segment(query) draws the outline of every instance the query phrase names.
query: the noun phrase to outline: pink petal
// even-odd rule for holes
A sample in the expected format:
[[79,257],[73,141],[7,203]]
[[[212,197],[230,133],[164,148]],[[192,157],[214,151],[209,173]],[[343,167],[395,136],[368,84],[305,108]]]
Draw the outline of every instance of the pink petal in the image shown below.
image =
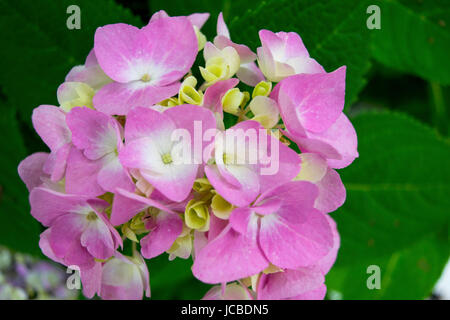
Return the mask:
[[183,227],[183,223],[181,219],[178,215],[161,211],[157,215],[154,222],[152,221],[153,226],[148,235],[141,239],[141,252],[143,257],[150,259],[157,256],[170,249],[172,245],[181,233]]
[[196,256],[192,270],[195,277],[204,282],[209,283],[219,283],[228,282],[247,277],[255,274],[263,270],[268,266],[268,262],[262,254],[256,242],[256,234],[252,234],[253,238],[249,238],[240,234],[227,226],[220,235],[203,248]]
[[203,102],[203,107],[207,108],[214,112],[223,113],[222,104],[221,100],[223,96],[227,91],[231,89],[237,85],[239,81],[234,78],[230,79],[216,82],[216,83],[206,89]]
[[72,148],[68,158],[66,174],[66,192],[74,194],[85,195],[95,197],[105,193],[104,189],[100,185],[97,178],[98,174],[102,168],[102,159],[96,160],[88,160],[79,149]]
[[265,80],[264,74],[262,72],[257,66],[255,62],[250,62],[248,63],[242,64],[236,74],[239,80],[248,85],[253,87],[255,86],[260,82]]
[[31,215],[45,226],[49,226],[53,224],[56,219],[77,208],[85,206],[87,197],[83,196],[68,195],[44,188],[40,187],[36,187],[30,193]]
[[117,140],[122,138],[116,134],[121,131],[117,128],[120,126],[114,118],[98,111],[87,108],[75,107],[67,115],[67,124],[71,131],[73,144],[78,148],[84,150],[84,155],[91,160],[96,160],[104,156],[104,155],[115,151],[117,147]]
[[324,283],[322,285],[315,289],[311,291],[306,292],[297,296],[289,298],[288,300],[323,300],[325,297],[327,289]]
[[330,252],[332,245],[332,234],[325,218],[318,210],[312,212],[305,223],[297,225],[287,223],[285,219],[266,216],[261,220],[260,241],[261,247],[270,262],[282,268],[296,268],[300,266],[308,266],[316,262]]
[[297,144],[302,152],[313,152],[318,153],[327,159],[328,165],[332,168],[343,168],[351,164],[356,157],[358,157],[357,146],[357,138],[356,133],[351,123],[345,115],[341,114],[337,121],[327,130],[324,132],[319,134],[309,133],[307,138],[299,138],[292,136],[292,138]]
[[[345,75],[346,67],[344,66],[331,73],[315,74],[300,74],[289,77],[283,80],[280,84],[280,90],[278,94],[278,101],[282,118],[285,122],[286,128],[290,131],[291,119],[287,117],[291,114],[296,117],[293,121],[299,121],[302,127],[309,131],[317,133],[322,132],[329,128],[338,118],[341,114],[345,103]],[[292,130],[296,131],[296,124]]]
[[80,269],[80,275],[83,286],[83,294],[88,298],[93,298],[96,293],[99,293],[101,285],[102,271],[102,263],[98,262],[94,262],[96,263],[90,268],[86,268]]
[[71,134],[66,124],[65,114],[59,107],[48,105],[41,105],[33,110],[32,119],[33,125],[36,131],[52,152],[57,152],[62,146],[71,141]]
[[132,218],[138,213],[149,207],[155,207],[163,211],[168,212],[175,214],[172,210],[163,204],[156,200],[148,198],[143,197],[138,195],[119,188],[116,191],[112,209],[111,217],[110,221],[114,226],[120,225],[128,221]]
[[101,169],[98,173],[97,180],[99,185],[106,191],[115,193],[117,188],[121,188],[130,191],[134,191],[135,187],[129,174],[125,168],[121,164],[117,155],[115,154],[111,154],[106,156],[102,159],[103,165]]
[[195,59],[197,52],[197,40],[189,19],[182,17],[159,18],[141,29],[125,24],[112,24],[97,29],[94,43],[95,53],[100,65],[107,75],[116,81],[123,83],[139,80],[147,73],[150,77],[152,84],[160,86],[166,85],[178,80],[189,70]]
[[323,274],[327,274],[333,265],[336,260],[337,254],[340,247],[340,236],[338,232],[336,223],[329,215],[325,215],[330,225],[332,231],[333,239],[333,245],[331,249],[328,254],[319,260],[316,264],[316,266],[320,269]]
[[139,82],[123,83],[113,82],[102,87],[96,94],[93,99],[93,103],[96,109],[104,113],[111,115],[127,115],[128,112],[135,107],[148,107],[153,105],[177,94],[181,83],[176,82],[165,86],[155,86],[149,83]]
[[323,213],[327,213],[332,212],[339,208],[345,201],[346,195],[346,191],[345,187],[342,182],[339,175],[334,169],[328,168],[326,174],[320,181],[316,183],[319,189],[319,195],[315,203],[315,207]]
[[49,155],[48,153],[38,152],[39,153],[34,153],[23,160],[19,164],[18,169],[18,173],[20,177],[27,187],[29,192],[36,187],[40,186],[44,182],[40,179],[46,175],[43,171],[43,167]]

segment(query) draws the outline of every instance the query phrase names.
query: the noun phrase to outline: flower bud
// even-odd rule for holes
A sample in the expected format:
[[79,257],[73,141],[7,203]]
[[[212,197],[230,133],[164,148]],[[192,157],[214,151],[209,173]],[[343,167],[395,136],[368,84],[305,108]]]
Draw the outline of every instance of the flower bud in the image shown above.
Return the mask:
[[203,103],[203,94],[201,91],[197,91],[195,88],[197,81],[195,77],[191,76],[188,76],[182,83],[180,87],[178,100],[180,104],[187,103],[187,104],[200,105]]
[[268,81],[261,81],[255,86],[252,94],[252,98],[254,98],[257,96],[264,96],[268,97],[271,92],[272,88],[272,82]]
[[208,231],[210,219],[208,207],[203,201],[193,199],[188,202],[186,207],[185,214],[185,222],[188,227],[192,229],[196,229],[200,231]]
[[93,109],[93,105],[92,101],[95,91],[88,85],[84,83],[80,82],[65,82],[60,85],[57,91],[57,98],[62,110],[69,112],[73,108],[78,106],[82,107],[84,106]]

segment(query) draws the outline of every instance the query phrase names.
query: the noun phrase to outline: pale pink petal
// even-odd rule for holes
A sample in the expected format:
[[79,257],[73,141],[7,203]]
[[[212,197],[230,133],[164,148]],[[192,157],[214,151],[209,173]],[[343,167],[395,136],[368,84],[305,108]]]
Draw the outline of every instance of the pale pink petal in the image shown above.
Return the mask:
[[99,185],[106,191],[115,192],[117,188],[121,188],[130,191],[134,191],[135,187],[129,174],[125,168],[121,164],[117,155],[115,154],[109,154],[102,159],[103,165],[101,169],[98,173],[97,180]]
[[255,86],[260,82],[265,80],[264,74],[262,72],[257,66],[255,62],[248,62],[250,63],[241,64],[241,65],[236,74],[239,80],[248,85],[253,87]]
[[208,19],[210,15],[209,13],[194,13],[188,16],[187,17],[190,22],[199,29],[201,29]]
[[269,274],[263,274],[259,282],[258,291],[258,300],[277,300],[291,298],[314,290],[324,284],[324,276],[320,271],[313,268],[300,268],[296,270],[283,270],[285,271]]
[[90,221],[86,228],[83,232],[81,236],[81,243],[88,251],[92,256],[98,259],[107,259],[112,256],[115,250],[115,246],[114,241],[111,235],[111,232],[107,225],[101,220],[98,219],[94,221]]
[[50,105],[41,105],[33,110],[32,119],[33,125],[36,131],[52,152],[57,152],[62,146],[71,141],[71,133],[66,124],[66,115],[60,108]]
[[327,289],[325,284],[322,284],[322,285],[315,289],[291,298],[287,299],[288,300],[323,300],[325,297]]
[[227,26],[224,20],[222,12],[220,12],[218,16],[217,25],[217,35],[220,35],[230,39],[230,34]]
[[324,213],[332,212],[339,208],[345,201],[346,195],[346,190],[343,184],[339,175],[334,169],[328,168],[325,175],[321,180],[316,183],[319,189],[319,195],[315,203],[315,207]]
[[327,274],[333,265],[336,259],[338,251],[340,247],[340,236],[338,232],[336,223],[329,215],[325,215],[330,225],[332,231],[333,239],[333,245],[331,249],[328,254],[319,260],[316,264],[317,268],[319,268],[323,274]]
[[72,133],[72,143],[78,148],[84,150],[84,155],[91,160],[96,160],[104,156],[104,155],[115,151],[117,147],[117,140],[122,138],[116,134],[121,131],[117,128],[120,126],[114,118],[98,111],[87,108],[74,107],[67,115],[67,124]]
[[102,263],[96,261],[93,266],[89,268],[80,268],[80,276],[83,287],[83,294],[88,298],[93,298],[95,294],[99,293],[101,287],[102,269]]
[[27,187],[28,191],[30,191],[34,188],[40,186],[43,182],[40,178],[47,176],[43,171],[43,167],[49,155],[48,153],[38,152],[39,153],[34,153],[23,160],[19,164],[18,169],[18,173],[20,177]]
[[248,289],[244,288],[242,285],[235,283],[230,283],[232,284],[227,284],[225,290],[223,291],[221,286],[215,286],[210,289],[201,300],[252,300],[253,298],[249,293]]

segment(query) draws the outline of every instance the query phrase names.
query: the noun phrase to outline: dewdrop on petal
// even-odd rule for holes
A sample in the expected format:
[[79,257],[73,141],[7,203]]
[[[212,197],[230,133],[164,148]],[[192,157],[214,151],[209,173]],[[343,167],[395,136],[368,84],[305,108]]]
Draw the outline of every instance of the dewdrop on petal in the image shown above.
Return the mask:
[[85,83],[79,82],[65,82],[60,85],[57,91],[57,98],[61,108],[61,109],[68,113],[72,108],[79,106],[81,107],[84,106],[93,109],[93,102],[92,102],[95,92],[90,86]]

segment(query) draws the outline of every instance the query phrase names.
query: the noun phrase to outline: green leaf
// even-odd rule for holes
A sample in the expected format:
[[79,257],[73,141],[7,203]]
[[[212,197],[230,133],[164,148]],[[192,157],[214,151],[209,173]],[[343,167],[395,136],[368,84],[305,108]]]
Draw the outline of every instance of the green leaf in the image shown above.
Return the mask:
[[[31,110],[41,104],[56,104],[56,90],[72,67],[83,63],[93,45],[94,33],[97,27],[111,23],[123,22],[141,26],[140,20],[111,0],[92,1],[88,0],[63,0],[56,1],[48,0],[36,1],[31,5],[29,1],[23,0],[12,1],[0,0],[0,28],[2,30],[1,41],[5,48],[0,53],[0,84],[11,105],[19,110],[21,118],[30,123]],[[79,5],[81,13],[81,29],[68,30],[66,22],[70,15],[66,13],[67,7],[73,4]]]
[[[433,288],[440,276],[448,260],[448,238],[438,235],[431,235],[405,249],[394,252],[391,256],[384,258],[376,257],[371,259],[369,263],[361,263],[356,259],[351,266],[342,268],[338,266],[334,267],[326,277],[326,283],[330,292],[337,291],[341,293],[343,299],[424,299],[430,297]],[[375,274],[373,271],[368,271],[368,267],[373,265],[378,266],[380,271],[380,289],[369,289],[367,285],[368,278]],[[372,283],[371,278],[368,283]]]
[[177,258],[169,262],[167,254],[163,254],[155,258],[147,261],[150,274],[150,280],[152,295],[152,299],[160,300],[163,299],[177,299],[196,300],[201,299],[204,295],[212,286],[204,283],[203,283],[196,279],[192,274],[191,267],[193,263],[192,258],[186,259]]
[[1,228],[0,237],[0,244],[21,252],[39,255],[40,251],[38,244],[40,231],[41,229],[38,222],[30,215],[30,208],[28,202],[28,192],[24,184],[19,177],[17,171],[17,167],[20,161],[26,157],[26,152],[16,119],[14,110],[8,106],[1,104],[2,111],[0,115],[0,134],[1,138],[0,147],[2,151],[2,156],[0,162],[1,171],[0,178],[0,224]]
[[364,77],[370,67],[369,31],[366,27],[366,1],[360,1],[356,3],[351,1],[329,0],[302,0],[298,1],[282,0],[265,0],[258,5],[252,2],[253,8],[241,12],[228,20],[232,39],[236,42],[248,45],[254,50],[260,45],[258,34],[259,29],[267,29],[274,32],[283,31],[287,32],[292,31],[297,32],[301,37],[311,56],[319,62],[329,72],[334,70],[343,65],[347,65],[346,94],[346,106],[351,105],[356,99],[358,93],[364,86],[366,82]]
[[[419,272],[416,267],[406,262],[419,258],[423,251],[430,255],[425,256],[432,271],[423,285],[422,291],[410,291],[411,296],[418,298],[430,293],[429,288],[434,282],[448,257],[448,239],[442,243],[432,239],[438,234],[447,230],[449,224],[450,190],[450,168],[447,163],[450,158],[450,142],[441,138],[431,129],[405,115],[388,112],[368,112],[356,116],[352,121],[358,134],[359,144],[358,148],[360,156],[352,165],[339,172],[348,192],[345,204],[333,216],[336,220],[341,237],[341,247],[335,269],[331,274],[332,287],[344,288],[344,299],[348,290],[351,297],[378,297],[374,294],[365,293],[366,269],[368,265],[375,264],[382,265],[386,272],[391,269],[393,285],[399,283],[402,272],[409,277],[413,277]],[[399,290],[396,286],[379,295],[392,297]],[[404,283],[403,288],[416,285],[417,281]],[[396,297],[407,297],[404,293]],[[352,285],[355,291],[351,291]]]
[[442,84],[450,84],[450,60],[448,56],[450,49],[450,33],[449,29],[450,19],[450,2],[446,0],[436,0],[420,1],[402,0],[398,1],[390,0],[374,1],[380,7],[381,15],[381,29],[370,31],[373,35],[372,42],[372,54],[376,60],[388,66],[404,72],[415,74],[428,80],[436,81]]

